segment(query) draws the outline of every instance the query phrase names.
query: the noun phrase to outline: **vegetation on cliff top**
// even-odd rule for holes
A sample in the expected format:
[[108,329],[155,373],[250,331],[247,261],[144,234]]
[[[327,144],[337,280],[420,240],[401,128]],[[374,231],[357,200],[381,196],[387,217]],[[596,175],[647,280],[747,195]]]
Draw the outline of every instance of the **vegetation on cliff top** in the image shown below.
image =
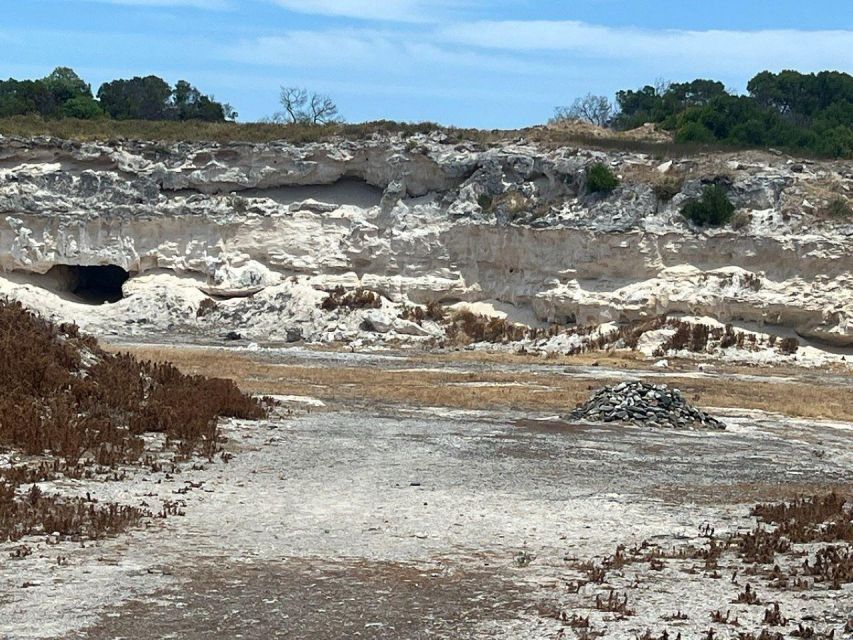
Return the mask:
[[807,74],[786,70],[776,74],[765,70],[752,78],[747,85],[748,95],[732,94],[721,82],[705,79],[682,83],[659,83],[655,86],[648,85],[637,90],[625,90],[617,92],[615,107],[605,97],[588,95],[568,107],[557,107],[556,120],[578,119],[597,124],[604,122],[618,130],[629,130],[652,122],[673,133],[677,142],[718,143],[746,147],[775,147],[805,151],[828,157],[853,157],[853,75],[834,71]]
[[174,87],[158,76],[135,77],[103,83],[95,97],[90,86],[70,68],[59,67],[46,77],[33,80],[17,80],[13,78],[0,82],[0,117],[35,115],[48,120],[66,118],[93,120],[108,118],[119,120],[170,120],[177,121],[198,120],[216,122],[235,119],[238,115],[228,104],[215,101],[213,97],[205,95],[185,80],[179,80]]
[[[701,79],[683,83],[665,83],[617,92],[615,105],[605,97],[588,95],[568,107],[558,107],[553,122],[580,120],[610,128],[587,134],[558,127],[537,127],[515,131],[486,131],[445,127],[428,122],[414,124],[384,121],[355,124],[342,123],[336,104],[328,97],[299,88],[282,88],[282,111],[266,122],[243,124],[228,122],[238,116],[230,106],[205,95],[184,80],[172,87],[156,76],[117,80],[103,84],[94,97],[90,87],[73,70],[61,67],[42,80],[0,80],[0,135],[48,135],[81,140],[125,138],[170,141],[260,142],[282,140],[303,144],[337,137],[358,138],[378,133],[399,132],[405,135],[441,130],[451,138],[485,144],[501,142],[521,135],[532,141],[634,151],[670,156],[688,155],[696,152],[775,147],[808,156],[853,158],[853,75],[834,71],[804,74],[795,71],[761,72],[748,82],[748,95],[733,94],[717,81]],[[652,122],[673,137],[673,142],[652,141],[621,133]]]

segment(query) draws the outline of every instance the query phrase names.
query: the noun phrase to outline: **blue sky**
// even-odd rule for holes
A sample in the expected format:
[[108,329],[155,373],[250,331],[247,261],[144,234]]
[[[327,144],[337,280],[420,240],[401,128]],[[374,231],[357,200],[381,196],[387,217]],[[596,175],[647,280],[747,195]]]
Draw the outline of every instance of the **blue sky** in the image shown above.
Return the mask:
[[853,0],[435,0],[0,0],[0,77],[42,77],[57,65],[71,66],[95,88],[113,78],[155,74],[173,83],[182,78],[236,107],[241,120],[255,120],[275,113],[280,85],[298,85],[333,96],[347,120],[391,119],[494,128],[514,127],[544,122],[555,108],[589,92],[612,96],[618,89],[639,87],[660,78],[679,82],[703,76],[721,80],[733,90],[744,91],[747,80],[760,70],[793,68],[804,71],[834,69],[853,73]]

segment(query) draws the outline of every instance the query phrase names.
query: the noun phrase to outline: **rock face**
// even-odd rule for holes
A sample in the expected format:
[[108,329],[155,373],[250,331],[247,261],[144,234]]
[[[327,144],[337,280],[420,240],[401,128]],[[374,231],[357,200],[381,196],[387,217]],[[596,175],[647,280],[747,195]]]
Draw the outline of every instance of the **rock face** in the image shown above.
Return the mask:
[[[294,146],[286,143],[230,144],[79,143],[60,140],[0,138],[0,294],[18,298],[52,316],[73,318],[93,330],[121,333],[170,329],[203,334],[225,325],[255,340],[285,340],[297,325],[306,340],[353,339],[360,324],[316,312],[326,292],[337,286],[369,288],[396,305],[485,301],[532,310],[540,323],[620,323],[667,313],[702,315],[721,320],[773,325],[842,346],[853,345],[853,221],[822,219],[816,212],[828,192],[853,193],[853,170],[849,163],[794,163],[778,157],[746,154],[672,160],[662,172],[660,161],[643,154],[543,147],[517,139],[487,146],[434,135],[391,136]],[[129,272],[124,299],[112,305],[84,308],[63,290],[51,270],[58,265],[115,265]],[[692,227],[679,215],[679,207],[708,181],[724,182],[743,219],[741,227],[710,230]],[[608,163],[623,180],[611,195],[589,194],[585,188],[585,168],[596,162]],[[663,176],[680,180],[680,192],[667,202],[658,198],[653,181]],[[425,333],[398,322],[405,335]],[[210,295],[218,300],[215,306],[199,307]]]
[[572,411],[569,420],[583,420],[593,422],[627,422],[646,427],[725,429],[725,424],[687,403],[678,389],[670,389],[665,385],[655,385],[634,381],[603,388],[594,393],[586,403]]

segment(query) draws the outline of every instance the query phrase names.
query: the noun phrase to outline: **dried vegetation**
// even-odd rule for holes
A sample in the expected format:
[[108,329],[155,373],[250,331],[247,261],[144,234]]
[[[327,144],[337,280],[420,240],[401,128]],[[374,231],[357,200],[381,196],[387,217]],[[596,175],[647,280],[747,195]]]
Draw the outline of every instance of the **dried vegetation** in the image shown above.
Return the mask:
[[327,297],[322,301],[321,306],[322,310],[330,311],[342,308],[353,310],[360,309],[379,308],[381,305],[381,296],[369,290],[359,288],[348,292],[344,287],[340,286],[332,290]]
[[[436,367],[469,359],[497,362],[493,356],[479,352],[428,355],[423,358],[424,369],[395,370],[338,363],[335,367],[280,364],[254,359],[250,354],[203,348],[172,348],[124,346],[138,357],[158,361],[172,361],[186,373],[225,376],[240,381],[247,390],[259,394],[310,395],[331,403],[400,403],[418,406],[439,406],[470,409],[505,408],[563,412],[588,398],[589,390],[619,381],[603,373],[597,376],[567,376],[547,369],[525,372],[479,371],[475,372],[435,371]],[[756,385],[752,380],[740,380],[735,377],[687,377],[648,378],[653,383],[667,383],[678,388],[699,407],[733,407],[772,411],[793,416],[816,417],[849,420],[853,414],[853,396],[845,385],[830,386],[806,381],[778,381],[768,375],[766,384]],[[561,365],[604,363],[621,369],[633,361],[613,360],[609,363],[599,355],[592,359],[587,355],[559,359]],[[728,368],[728,372],[756,373],[754,368]],[[514,354],[508,362],[530,362]],[[679,491],[678,487],[666,487],[667,491]],[[413,359],[411,365],[417,367],[419,361]]]
[[[778,338],[773,335],[764,338],[756,334],[737,330],[730,324],[720,327],[662,316],[626,324],[607,332],[601,332],[597,325],[579,325],[567,327],[556,325],[546,328],[531,328],[510,322],[504,319],[479,315],[463,309],[450,316],[446,329],[448,343],[456,345],[483,342],[504,344],[525,340],[540,342],[540,347],[549,339],[560,335],[581,337],[575,345],[565,349],[565,354],[571,356],[613,349],[636,349],[640,339],[647,332],[670,328],[675,333],[664,340],[653,355],[659,357],[675,352],[710,353],[718,349],[736,348],[740,350],[753,351],[769,348],[778,350],[781,354],[790,355],[796,353],[800,342],[794,337]],[[750,285],[760,288],[760,280]]]
[[[622,620],[635,614],[635,606],[628,608],[629,594],[619,592],[620,585],[648,583],[648,576],[630,572],[631,567],[640,569],[648,563],[653,570],[661,570],[671,562],[675,569],[707,579],[721,580],[723,571],[731,572],[732,600],[708,612],[712,625],[702,636],[708,639],[735,637],[741,640],[774,640],[786,637],[833,639],[835,628],[814,628],[812,618],[793,620],[794,611],[784,611],[776,598],[783,591],[808,591],[810,597],[850,588],[853,582],[853,503],[835,492],[808,497],[802,496],[790,502],[758,504],[751,511],[757,522],[751,529],[719,536],[707,522],[699,530],[705,544],[683,544],[666,550],[650,540],[631,547],[620,545],[613,555],[604,557],[600,562],[576,562],[573,568],[581,578],[568,581],[569,592],[583,597],[585,588],[594,594],[594,605],[585,604],[582,598],[579,607],[614,614],[609,620]],[[583,629],[591,628],[590,619],[550,606],[540,608],[541,612],[575,630],[580,619]],[[676,625],[688,618],[680,611],[676,614],[661,617],[665,622]],[[736,637],[722,631],[758,625],[753,631],[737,631]],[[664,629],[659,638],[677,638],[677,631]],[[648,630],[639,639],[658,638]],[[752,614],[753,608],[758,609],[759,615]],[[630,598],[637,604],[638,595]]]
[[126,354],[110,354],[102,350],[93,338],[80,334],[75,325],[55,325],[25,310],[20,304],[0,301],[0,432],[0,449],[9,449],[35,458],[29,464],[0,470],[0,541],[40,531],[79,535],[93,535],[115,532],[141,516],[141,511],[116,505],[99,506],[90,500],[64,500],[41,494],[36,485],[22,499],[18,486],[59,476],[84,477],[128,463],[144,462],[144,433],[158,432],[184,459],[198,452],[210,458],[217,452],[217,427],[218,417],[260,418],[267,412],[260,402],[242,393],[232,381],[185,375],[168,363],[141,362]]

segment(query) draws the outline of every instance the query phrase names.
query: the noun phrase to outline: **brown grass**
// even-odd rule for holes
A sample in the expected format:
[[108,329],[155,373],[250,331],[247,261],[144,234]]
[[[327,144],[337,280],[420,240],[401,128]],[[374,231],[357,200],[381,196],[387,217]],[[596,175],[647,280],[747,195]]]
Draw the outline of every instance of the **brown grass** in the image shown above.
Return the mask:
[[219,417],[259,418],[267,413],[258,401],[242,393],[231,380],[185,375],[168,363],[141,362],[127,355],[103,352],[93,338],[80,334],[75,325],[57,326],[25,310],[19,303],[0,301],[0,437],[0,446],[43,459],[40,465],[26,463],[0,471],[0,542],[36,532],[94,536],[116,532],[141,517],[141,511],[116,505],[97,506],[81,501],[42,495],[35,484],[25,501],[15,494],[20,485],[62,475],[78,477],[91,476],[93,467],[108,469],[120,464],[137,462],[144,450],[143,433],[160,431],[184,458],[199,450],[210,458],[217,451],[217,422]]
[[[244,390],[263,394],[309,395],[331,402],[367,402],[379,404],[398,403],[420,406],[441,406],[469,409],[505,408],[565,412],[587,398],[591,389],[616,382],[607,376],[574,378],[547,370],[542,372],[506,373],[502,372],[406,371],[353,366],[317,367],[298,365],[282,365],[255,360],[247,355],[205,348],[170,348],[135,346],[123,348],[144,359],[172,361],[185,372],[195,374],[217,374],[237,381]],[[703,406],[768,410],[794,416],[853,420],[853,395],[843,386],[833,387],[807,382],[792,383],[768,379],[767,383],[721,378],[693,378],[683,377],[656,380],[680,388],[689,400]],[[430,367],[475,357],[468,354],[428,355],[420,363]],[[589,355],[560,361],[567,364],[586,364],[590,360]],[[459,383],[489,383],[493,386],[464,386]],[[630,360],[614,359],[614,363],[634,366]]]
[[543,126],[514,130],[486,130],[445,127],[431,122],[409,123],[386,121],[318,126],[294,124],[212,122],[193,121],[83,120],[72,119],[44,120],[36,115],[0,118],[0,134],[26,137],[47,136],[83,141],[127,139],[169,142],[198,141],[226,143],[235,142],[265,142],[282,140],[297,144],[327,141],[337,138],[357,140],[376,134],[399,133],[406,137],[419,133],[444,132],[449,144],[467,142],[485,146],[495,145],[524,138],[547,147],[569,146],[607,150],[629,151],[648,154],[658,157],[685,157],[708,153],[729,153],[740,149],[728,145],[685,143],[636,139],[616,131],[605,130],[604,135],[595,135],[577,130]]
[[331,311],[343,307],[351,310],[373,308],[373,309],[381,307],[381,296],[374,292],[360,288],[348,292],[344,287],[340,286],[329,292],[328,297],[322,301],[321,308],[327,311]]
[[101,350],[94,339],[80,334],[74,325],[56,326],[27,311],[19,303],[0,302],[0,409],[0,443],[36,456],[47,450],[74,466],[85,454],[108,466],[137,459],[141,451],[139,436],[146,432],[163,432],[169,441],[175,441],[183,454],[190,455],[199,446],[207,457],[213,454],[216,441],[216,423],[219,416],[256,418],[265,414],[257,401],[242,394],[234,383],[223,379],[186,376],[166,362],[142,362],[124,354],[109,354]]

